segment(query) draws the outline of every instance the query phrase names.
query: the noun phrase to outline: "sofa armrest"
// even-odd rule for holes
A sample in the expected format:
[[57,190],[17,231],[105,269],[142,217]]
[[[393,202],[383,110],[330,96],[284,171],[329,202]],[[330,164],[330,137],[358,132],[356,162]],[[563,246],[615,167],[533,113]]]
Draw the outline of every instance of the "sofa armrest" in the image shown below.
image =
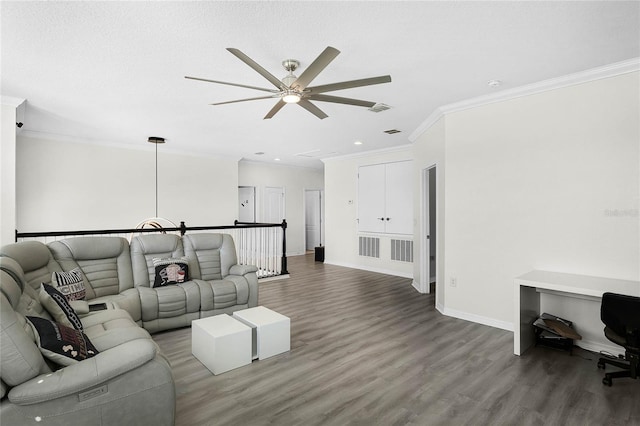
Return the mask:
[[12,388],[8,395],[10,401],[15,404],[22,405],[34,404],[52,400],[92,388],[123,374],[133,370],[150,361],[156,356],[156,347],[151,340],[144,339],[132,340],[100,353],[93,357],[63,368],[53,373],[43,374]]
[[241,265],[237,264],[231,266],[229,272],[230,275],[234,275],[243,276],[248,273],[255,272],[259,269],[256,266],[252,265]]
[[70,303],[69,304],[74,310],[78,315],[85,315],[89,313],[89,305],[87,301],[83,300],[72,300],[68,302]]

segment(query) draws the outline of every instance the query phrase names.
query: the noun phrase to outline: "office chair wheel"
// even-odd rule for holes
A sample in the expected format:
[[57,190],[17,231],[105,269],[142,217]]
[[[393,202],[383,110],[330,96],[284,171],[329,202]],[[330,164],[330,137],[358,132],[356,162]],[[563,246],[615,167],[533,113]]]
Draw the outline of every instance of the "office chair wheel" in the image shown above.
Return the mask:
[[606,376],[602,379],[602,383],[610,387],[612,386],[612,378],[607,375],[604,375]]
[[605,363],[601,361],[598,361],[597,366],[598,369],[605,369]]

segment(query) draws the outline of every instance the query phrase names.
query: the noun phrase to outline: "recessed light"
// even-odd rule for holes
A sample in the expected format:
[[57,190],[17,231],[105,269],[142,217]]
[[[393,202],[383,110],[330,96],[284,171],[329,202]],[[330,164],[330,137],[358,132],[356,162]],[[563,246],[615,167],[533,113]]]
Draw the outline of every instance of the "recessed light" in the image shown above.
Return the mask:
[[497,80],[489,80],[487,83],[490,87],[495,88],[501,86],[502,82],[503,81]]
[[354,144],[357,145],[361,145],[364,143],[360,141],[355,141]]
[[280,158],[274,158],[274,161],[280,161]]

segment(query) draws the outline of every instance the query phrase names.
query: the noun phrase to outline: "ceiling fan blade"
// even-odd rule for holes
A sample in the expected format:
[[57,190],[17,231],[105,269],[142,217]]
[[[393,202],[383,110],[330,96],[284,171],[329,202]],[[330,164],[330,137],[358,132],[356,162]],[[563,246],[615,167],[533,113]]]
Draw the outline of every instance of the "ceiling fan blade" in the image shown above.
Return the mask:
[[344,104],[366,107],[372,107],[377,103],[373,102],[367,101],[349,98],[340,97],[320,94],[312,94],[307,98],[316,101],[330,102]]
[[278,97],[278,95],[274,95],[272,96],[266,96],[249,98],[223,102],[213,103],[209,104],[212,105],[219,105],[235,103],[248,101],[264,99],[271,99],[275,97]]
[[275,105],[267,114],[263,119],[270,119],[286,104],[281,98]]
[[312,62],[298,78],[296,81],[291,84],[291,87],[300,90],[305,89],[312,80],[332,61],[336,58],[341,51],[329,46]]
[[322,93],[330,91],[340,90],[357,87],[379,84],[391,82],[391,75],[387,75],[383,76],[361,79],[341,82],[311,87],[306,89],[311,93]]
[[280,89],[283,84],[279,79],[274,76],[265,69],[250,58],[245,54],[239,50],[235,48],[227,48],[228,51],[233,54],[252,68],[273,84],[276,88]]
[[304,108],[308,111],[317,116],[318,118],[323,119],[328,117],[325,113],[316,106],[307,100],[305,99],[301,99],[298,103],[298,105],[302,106]]
[[270,92],[273,93],[278,93],[279,91],[277,90],[264,88],[253,86],[234,83],[219,81],[207,79],[188,76],[185,76],[185,78],[189,79],[202,81],[215,83],[220,84],[240,87],[253,89]]

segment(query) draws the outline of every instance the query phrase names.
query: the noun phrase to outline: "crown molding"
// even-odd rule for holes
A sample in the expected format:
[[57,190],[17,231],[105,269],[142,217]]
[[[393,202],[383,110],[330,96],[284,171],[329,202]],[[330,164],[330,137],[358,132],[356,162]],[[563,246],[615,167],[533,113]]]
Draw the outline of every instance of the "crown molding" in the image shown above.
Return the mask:
[[630,73],[640,71],[640,59],[639,57],[559,77],[500,91],[489,95],[485,95],[441,106],[428,116],[409,137],[410,142],[414,142],[426,131],[442,117],[448,114],[468,109],[540,93],[580,84]]
[[362,152],[329,157],[320,160],[324,163],[331,161],[361,158],[392,153],[395,152],[410,151],[412,144],[405,144],[399,146],[387,148],[366,151]]
[[[154,145],[150,144],[145,141],[141,143],[138,141],[131,141],[131,143],[111,141],[106,139],[84,138],[75,136],[29,130],[23,130],[20,135],[21,138],[27,138],[78,144],[100,146],[110,148],[131,150],[138,151],[155,151]],[[173,154],[200,157],[206,157],[215,159],[228,160],[239,162],[243,157],[227,156],[216,154],[210,154],[194,151],[176,149],[171,147],[166,143],[162,149],[162,154]]]
[[296,165],[271,161],[264,161],[249,159],[242,157],[239,162],[240,163],[257,165],[258,166],[276,167],[279,168],[284,167],[296,169],[311,170],[311,171],[322,172],[322,167],[310,166]]
[[16,108],[22,104],[26,101],[26,100],[27,99],[1,95],[1,101],[2,105],[14,107]]

